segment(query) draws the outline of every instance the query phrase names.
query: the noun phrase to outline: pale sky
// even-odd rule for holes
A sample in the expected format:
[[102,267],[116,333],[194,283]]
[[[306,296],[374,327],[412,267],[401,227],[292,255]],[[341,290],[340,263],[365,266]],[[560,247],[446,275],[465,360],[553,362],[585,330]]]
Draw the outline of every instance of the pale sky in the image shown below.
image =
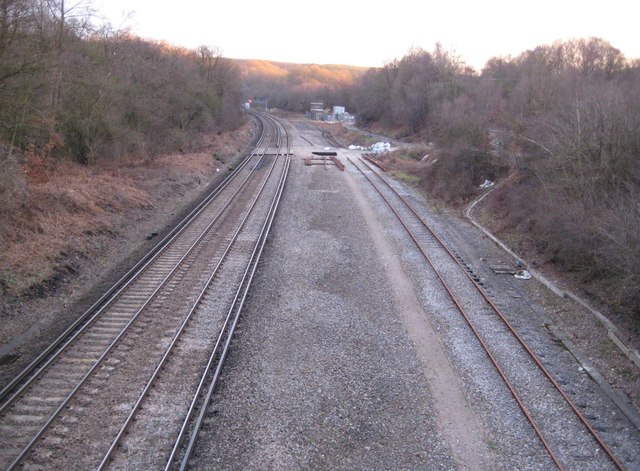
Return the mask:
[[330,0],[314,1],[288,0],[229,0],[225,1],[179,0],[94,0],[92,5],[116,27],[129,27],[133,33],[144,38],[162,40],[192,49],[200,45],[218,46],[225,57],[237,59],[260,59],[299,63],[342,64],[377,67],[394,58],[400,59],[413,45],[431,51],[438,40],[447,51],[453,51],[468,64],[480,69],[490,57],[501,55],[517,55],[525,50],[560,39],[600,37],[608,41],[629,58],[640,58],[640,27],[637,6],[633,0],[540,0],[524,2],[516,0],[443,0],[436,2],[413,0],[370,1]]

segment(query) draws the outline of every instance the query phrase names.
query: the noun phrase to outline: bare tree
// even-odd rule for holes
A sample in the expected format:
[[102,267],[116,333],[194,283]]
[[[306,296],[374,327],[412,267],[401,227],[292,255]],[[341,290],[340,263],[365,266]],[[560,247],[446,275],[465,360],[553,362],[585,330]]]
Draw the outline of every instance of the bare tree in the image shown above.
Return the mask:
[[201,72],[208,82],[212,82],[214,79],[216,69],[222,57],[222,53],[221,49],[215,46],[211,47],[206,45],[201,45],[195,51],[199,59],[200,63]]

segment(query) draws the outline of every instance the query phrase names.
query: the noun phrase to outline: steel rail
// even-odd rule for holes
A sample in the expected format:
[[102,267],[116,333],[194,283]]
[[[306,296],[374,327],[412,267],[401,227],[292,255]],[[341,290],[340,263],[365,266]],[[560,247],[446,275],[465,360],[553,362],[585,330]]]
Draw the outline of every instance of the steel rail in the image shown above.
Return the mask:
[[226,257],[237,240],[238,236],[246,224],[253,211],[269,180],[278,160],[274,158],[268,173],[255,196],[227,246],[187,315],[183,321],[159,363],[147,382],[143,390],[128,416],[97,469],[100,470],[104,469],[109,462],[113,453],[132,422],[136,414],[161,371],[165,363],[170,356],[189,322],[200,305]]
[[[28,376],[41,366],[48,357],[53,354],[56,349],[61,350],[66,346],[65,340],[75,331],[91,323],[107,306],[111,305],[132,279],[136,278],[157,256],[163,252],[180,233],[186,229],[216,196],[224,190],[228,185],[241,171],[255,154],[252,150],[243,160],[239,166],[234,169],[232,173],[226,176],[221,183],[208,194],[168,233],[98,299],[35,358],[8,383],[0,390],[0,413],[4,408],[9,394]],[[254,151],[265,137],[263,131],[260,135],[252,144]]]
[[304,140],[309,144],[312,146],[314,145],[313,142],[312,142],[301,134],[300,137]]
[[[115,347],[141,314],[156,296],[164,287],[168,281],[200,243],[223,214],[246,183],[251,174],[249,174],[219,212],[210,222],[185,253],[137,311],[127,323],[85,374],[67,394],[67,396],[54,411],[45,422],[7,469],[12,470],[25,458],[28,453],[51,425],[57,417],[66,407],[80,389],[102,363]],[[80,331],[61,349],[57,352],[56,356],[49,361],[47,365],[54,360],[61,354],[69,343],[75,340],[81,335],[87,332],[91,325],[89,323],[84,329]],[[31,384],[31,381],[20,388],[20,392]],[[264,156],[263,154],[252,170],[252,173]]]
[[455,305],[478,340],[487,355],[507,387],[521,410],[532,426],[543,446],[558,469],[563,470],[565,469],[551,448],[547,440],[518,393],[509,380],[505,372],[486,344],[481,336],[472,323],[466,311],[442,276],[435,267],[435,265],[431,257],[422,247],[417,238],[388,199],[364,171],[349,158],[348,159],[362,174],[371,184],[395,215],[407,232],[429,264],[447,292],[450,298]]
[[[241,182],[239,187],[191,245],[184,254],[136,312],[132,314],[132,318],[126,323],[120,332],[106,347],[104,351],[85,374],[68,393],[62,403],[57,407],[10,465],[7,469],[12,470],[22,461],[59,414],[64,409],[80,388],[102,362],[149,304],[191,253],[197,247],[221,216],[244,185],[259,163],[265,157],[262,153],[247,177]],[[74,334],[49,358],[35,374],[28,379],[9,400],[4,403],[0,409],[0,413],[4,412],[35,380],[39,378],[48,367],[74,342],[87,332],[104,310],[113,304],[113,300],[106,304],[79,330]],[[135,281],[140,273],[162,253],[204,210],[206,206],[203,206],[200,210],[196,211],[192,219],[162,247],[161,251],[157,253],[136,273],[135,277],[127,281],[123,287],[114,295],[114,299]],[[256,155],[252,152],[242,165],[243,168]],[[224,182],[226,187],[231,180]],[[212,202],[214,198],[210,198],[208,203]],[[219,195],[222,190],[215,193]]]
[[[139,277],[158,257],[168,249],[171,245],[196,219],[215,198],[209,198],[207,203],[194,213],[192,218],[162,246],[160,250],[153,254],[143,266],[119,288],[105,304],[88,320],[70,337],[63,338],[62,336],[54,342],[58,348],[56,352],[52,354],[41,364],[39,369],[8,398],[0,407],[0,414],[4,412],[38,377],[74,342],[95,323],[105,310],[111,306],[125,290],[131,286]],[[239,188],[235,191],[211,222],[206,227],[191,246],[186,253],[176,264],[167,277],[161,283],[160,287],[182,262],[191,251],[221,216],[249,178],[251,173],[240,184]],[[244,168],[256,154],[252,152],[238,169]],[[223,187],[216,190],[215,195],[218,196],[228,185],[232,180],[225,180]],[[254,167],[253,171],[264,157],[263,153]],[[156,289],[149,298],[157,293]],[[234,173],[234,178],[240,173]],[[135,314],[139,314],[142,308]]]
[[330,131],[323,129],[325,128],[320,128],[322,134],[324,138],[328,141],[331,146],[338,148],[342,148],[344,147],[342,143],[337,140]]
[[[281,176],[276,194],[262,228],[261,235],[257,241],[231,307],[228,312],[212,353],[184,422],[176,439],[174,446],[165,466],[166,471],[170,470],[173,466],[180,448],[189,428],[194,413],[200,402],[200,410],[195,423],[191,426],[192,432],[179,466],[180,471],[186,469],[189,460],[192,453],[209,404],[217,383],[243,306],[245,301],[277,209],[287,177],[290,163],[289,140],[286,128],[282,126],[286,136],[287,148],[285,166]],[[215,363],[216,369],[208,384],[206,395],[202,401],[198,401],[205,388],[205,384]],[[265,118],[278,122],[274,117],[265,114]],[[278,154],[280,153],[281,143],[279,143]],[[224,342],[221,352],[220,345]]]
[[[583,425],[613,463],[620,470],[624,470],[625,468],[602,438],[564,390],[530,347],[509,321],[501,310],[486,294],[448,247],[441,238],[415,209],[413,205],[409,202],[392,187],[387,180],[377,172],[366,162],[362,162],[369,170],[377,176],[379,180],[383,182],[403,203],[437,241],[450,257],[462,270],[462,271],[471,282],[478,292],[500,319],[510,332],[518,341],[528,355],[561,396]],[[364,172],[357,166],[356,166],[371,183],[375,186]],[[468,324],[472,327],[470,322],[465,315]],[[431,258],[425,254],[426,258]],[[435,267],[430,263],[435,271]]]

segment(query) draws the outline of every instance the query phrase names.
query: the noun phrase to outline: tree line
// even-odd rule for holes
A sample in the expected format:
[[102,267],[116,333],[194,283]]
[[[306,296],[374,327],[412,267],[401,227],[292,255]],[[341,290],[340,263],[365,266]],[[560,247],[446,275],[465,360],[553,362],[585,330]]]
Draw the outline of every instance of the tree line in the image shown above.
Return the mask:
[[310,102],[322,102],[328,105],[341,105],[350,104],[354,85],[361,76],[366,72],[366,68],[342,65],[297,64],[273,62],[262,60],[236,60],[241,72],[246,98],[258,97],[268,99],[268,107],[297,112],[309,111]]
[[222,57],[219,49],[203,46],[192,51],[145,40],[107,26],[95,27],[91,9],[81,0],[0,0],[0,209],[7,206],[15,179],[23,178],[17,160],[32,154],[44,159],[70,159],[84,165],[125,154],[145,156],[195,147],[206,133],[236,128],[244,119],[239,104],[251,97],[267,98],[270,107],[306,112],[310,102],[323,101],[327,107],[343,104],[363,125],[425,143],[424,152],[414,154],[419,158],[432,153],[432,158],[413,167],[426,190],[436,197],[458,205],[469,200],[483,180],[510,176],[512,184],[499,191],[491,214],[549,260],[580,275],[586,283],[605,284],[616,305],[640,313],[640,122],[640,60],[626,58],[619,50],[600,38],[580,39],[539,46],[514,57],[493,57],[479,73],[467,66],[461,58],[437,45],[431,52],[417,48],[379,68],[285,64],[262,61],[236,61]]
[[195,50],[187,50],[156,42],[147,41],[107,26],[95,27],[90,7],[80,0],[73,3],[63,0],[0,0],[0,128],[1,162],[18,152],[46,152],[51,158],[64,157],[85,164],[123,154],[151,155],[158,152],[188,149],[204,133],[237,127],[244,118],[239,107],[242,97],[238,68],[233,62],[223,57],[216,48],[203,46]]
[[603,39],[592,38],[558,42],[526,51],[515,57],[494,57],[479,74],[467,67],[461,59],[437,46],[433,52],[416,49],[378,69],[370,69],[354,87],[352,104],[362,125],[383,127],[399,136],[412,136],[419,140],[434,142],[438,158],[418,168],[424,186],[432,195],[453,202],[469,201],[484,178],[493,179],[510,175],[513,183],[499,192],[492,209],[493,217],[505,224],[523,245],[532,246],[545,258],[580,276],[585,283],[597,285],[613,304],[638,315],[640,311],[640,124],[640,60],[627,58],[617,49]]

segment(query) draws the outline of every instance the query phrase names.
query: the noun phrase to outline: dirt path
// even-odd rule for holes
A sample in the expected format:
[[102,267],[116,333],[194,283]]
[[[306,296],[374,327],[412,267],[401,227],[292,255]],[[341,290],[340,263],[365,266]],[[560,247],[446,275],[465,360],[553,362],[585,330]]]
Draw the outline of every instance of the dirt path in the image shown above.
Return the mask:
[[441,431],[446,438],[459,469],[494,469],[496,465],[486,444],[487,438],[482,426],[477,420],[467,401],[457,377],[447,357],[436,331],[415,294],[416,290],[411,280],[404,271],[395,248],[379,229],[380,223],[361,191],[360,187],[348,173],[345,178],[360,211],[364,217],[376,251],[386,270],[400,314],[417,356],[428,379]]

